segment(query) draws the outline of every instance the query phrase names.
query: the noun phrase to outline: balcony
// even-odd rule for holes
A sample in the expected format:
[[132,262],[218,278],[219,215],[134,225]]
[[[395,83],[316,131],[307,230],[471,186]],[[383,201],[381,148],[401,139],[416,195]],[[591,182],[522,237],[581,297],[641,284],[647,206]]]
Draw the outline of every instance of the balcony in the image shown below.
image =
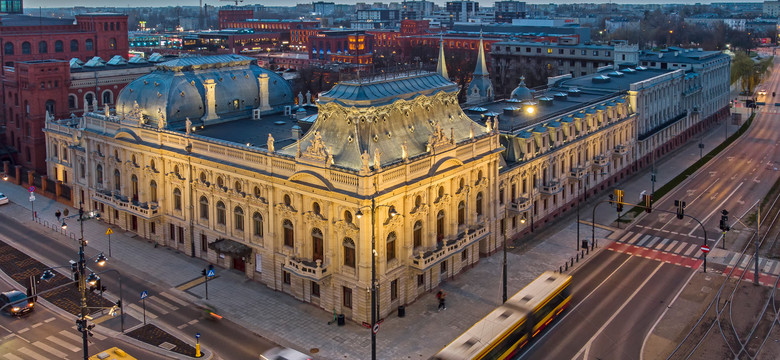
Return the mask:
[[581,167],[573,167],[569,173],[569,177],[575,179],[579,179],[583,178],[586,174],[586,172],[585,168]]
[[557,193],[562,191],[563,187],[561,185],[559,181],[550,181],[540,187],[540,192],[543,194],[548,195],[552,195],[557,194]]
[[486,237],[490,233],[486,227],[482,226],[477,228],[472,228],[460,237],[456,239],[447,241],[441,246],[429,251],[422,252],[412,256],[412,260],[411,267],[422,272],[426,271],[438,263],[460,252],[467,247]]
[[597,155],[599,156],[594,157],[593,162],[594,167],[598,167],[601,168],[605,167],[609,165],[609,160],[607,156],[601,155]]
[[120,195],[118,192],[98,191],[92,197],[92,199],[107,205],[117,210],[125,211],[131,214],[148,220],[160,216],[161,214],[158,204],[154,202],[143,202],[133,201],[124,196]]
[[515,199],[514,201],[510,201],[508,205],[508,210],[517,213],[523,212],[529,210],[531,206],[531,202],[529,198],[524,197],[520,197]]
[[613,156],[618,158],[623,156],[627,154],[628,150],[627,146],[620,144],[622,145],[616,145],[613,152]]
[[299,259],[289,256],[287,256],[284,265],[284,270],[288,271],[298,276],[318,282],[330,275],[327,271],[327,267],[322,267],[322,260],[310,261]]

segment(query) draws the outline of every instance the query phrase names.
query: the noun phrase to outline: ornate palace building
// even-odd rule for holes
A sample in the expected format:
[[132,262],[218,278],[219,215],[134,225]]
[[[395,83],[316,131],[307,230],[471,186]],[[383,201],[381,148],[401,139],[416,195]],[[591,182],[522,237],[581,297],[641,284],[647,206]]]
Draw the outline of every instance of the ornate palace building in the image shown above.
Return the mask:
[[[289,85],[278,75],[258,67],[251,58],[232,55],[181,59],[156,65],[155,71],[128,84],[119,95],[116,108],[71,119],[47,121],[48,174],[73,173],[66,183],[74,188],[74,202],[83,202],[86,209],[102,211],[104,220],[159,243],[226,268],[242,270],[248,278],[328,311],[334,310],[357,322],[368,322],[371,317],[372,257],[375,253],[380,318],[389,315],[500,248],[507,236],[517,236],[571,208],[585,191],[601,191],[648,162],[649,152],[684,142],[684,137],[727,113],[727,88],[715,97],[719,106],[704,114],[704,106],[686,103],[686,94],[696,92],[696,77],[682,69],[647,69],[636,65],[580,78],[563,77],[551,80],[549,88],[535,93],[520,84],[509,99],[484,103],[463,111],[457,101],[458,86],[449,80],[442,55],[437,72],[404,73],[339,83],[312,103],[300,93],[295,107]],[[728,85],[728,60],[720,68]]]

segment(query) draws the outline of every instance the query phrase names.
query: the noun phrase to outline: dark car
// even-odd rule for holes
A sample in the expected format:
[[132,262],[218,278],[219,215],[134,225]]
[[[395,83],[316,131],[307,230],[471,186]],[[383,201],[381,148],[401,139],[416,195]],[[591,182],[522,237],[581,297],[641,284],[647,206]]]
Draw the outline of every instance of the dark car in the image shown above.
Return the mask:
[[21,315],[30,312],[34,309],[34,302],[26,299],[27,295],[20,291],[12,290],[0,294],[0,307],[2,307],[4,312],[10,315]]

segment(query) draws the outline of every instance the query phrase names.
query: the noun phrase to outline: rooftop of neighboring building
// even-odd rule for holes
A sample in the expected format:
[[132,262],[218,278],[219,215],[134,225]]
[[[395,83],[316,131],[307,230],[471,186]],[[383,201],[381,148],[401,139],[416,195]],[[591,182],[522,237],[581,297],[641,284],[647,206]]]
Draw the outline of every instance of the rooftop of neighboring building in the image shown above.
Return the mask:
[[610,91],[628,91],[631,84],[647,80],[674,71],[675,69],[664,70],[658,69],[651,69],[638,66],[639,67],[623,68],[619,71],[611,70],[606,70],[591,74],[562,81],[559,86],[576,87],[582,90],[587,89],[600,89]]
[[[230,121],[202,127],[197,127],[193,134],[243,145],[266,149],[269,133],[275,140],[275,148],[279,149],[289,145],[294,144],[296,139],[293,136],[293,127],[298,126],[302,128],[301,135],[311,125],[306,122],[300,122],[293,116],[278,114],[262,116],[260,120],[255,120],[249,117],[246,117]],[[317,110],[313,105],[305,108],[309,116]]]
[[675,47],[672,47],[658,51],[644,50],[640,52],[640,60],[649,61],[658,61],[678,63],[701,63],[712,60],[718,57],[724,58],[729,56],[720,51],[705,51],[699,48],[699,49],[690,48],[690,49]]
[[15,27],[52,26],[73,25],[75,21],[73,18],[67,19],[44,17],[19,14],[0,14],[0,27]]
[[503,40],[505,41],[500,41],[493,44],[495,46],[540,46],[554,48],[572,48],[585,49],[606,50],[610,50],[614,49],[614,45],[596,44],[569,44],[554,42],[537,42],[533,41],[513,40]]

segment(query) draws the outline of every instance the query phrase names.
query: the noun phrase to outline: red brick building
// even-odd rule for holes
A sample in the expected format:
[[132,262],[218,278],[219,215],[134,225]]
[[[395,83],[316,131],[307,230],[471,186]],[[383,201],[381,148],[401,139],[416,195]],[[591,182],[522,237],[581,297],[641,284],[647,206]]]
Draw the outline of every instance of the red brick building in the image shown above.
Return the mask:
[[309,37],[309,58],[314,61],[318,61],[322,63],[346,63],[366,65],[373,63],[374,39],[374,35],[361,30],[360,31],[350,30],[333,30],[329,31],[322,31],[314,37]]
[[[15,164],[45,172],[46,149],[42,131],[48,110],[51,116],[62,118],[77,110],[68,106],[69,91],[73,88],[69,60],[75,57],[87,61],[97,56],[107,60],[117,55],[127,58],[129,49],[127,25],[127,15],[109,13],[80,14],[74,19],[41,18],[16,14],[0,14],[0,60],[2,64],[0,89],[3,99],[0,114],[0,160],[11,160]],[[102,98],[94,93],[101,107]],[[112,90],[111,101],[117,96]],[[78,94],[81,99],[87,94]],[[132,78],[123,81],[129,82]]]
[[219,25],[219,29],[223,29],[228,28],[227,24],[229,23],[242,21],[248,19],[254,18],[254,13],[252,9],[220,9],[218,12]]
[[220,29],[255,29],[255,31],[261,31],[278,32],[283,34],[282,41],[288,41],[291,49],[295,51],[306,52],[310,36],[315,36],[321,32],[319,21],[297,20],[267,20],[251,19],[251,16],[240,20],[233,20],[224,22],[220,21]]

